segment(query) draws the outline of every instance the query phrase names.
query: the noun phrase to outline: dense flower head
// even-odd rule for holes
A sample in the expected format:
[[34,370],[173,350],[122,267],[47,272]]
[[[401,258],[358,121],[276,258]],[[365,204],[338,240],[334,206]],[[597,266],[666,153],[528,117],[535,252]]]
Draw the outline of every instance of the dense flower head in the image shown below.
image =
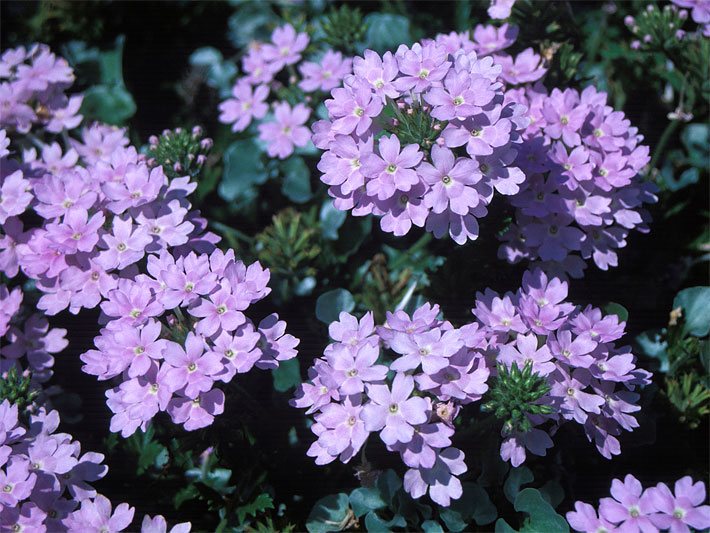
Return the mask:
[[669,531],[676,533],[688,533],[692,530],[706,530],[710,525],[710,505],[706,504],[706,487],[703,481],[694,482],[689,475],[677,480],[672,491],[664,482],[644,489],[640,482],[631,474],[627,474],[623,480],[613,479],[611,486],[611,497],[605,497],[599,500],[598,510],[590,504],[579,501],[575,502],[575,510],[567,513],[566,518],[574,530],[585,533],[595,533],[599,531],[641,531],[646,532]]
[[167,412],[174,421],[191,431],[208,425],[224,410],[224,393],[216,384],[230,382],[237,373],[245,373],[254,367],[275,368],[281,361],[295,357],[298,340],[285,333],[285,323],[272,314],[256,325],[243,313],[252,304],[268,294],[269,272],[257,262],[247,266],[235,258],[233,251],[214,250],[211,254],[190,253],[176,257],[166,252],[149,257],[146,274],[139,274],[132,279],[120,279],[101,304],[103,329],[95,340],[96,349],[83,353],[84,371],[104,380],[120,377],[123,383],[106,392],[109,407],[114,414],[110,428],[126,437],[140,428],[144,430],[158,412]]
[[[152,156],[146,157],[130,144],[124,130],[98,124],[83,128],[80,141],[66,132],[60,139],[45,123],[34,122],[32,149],[19,127],[0,134],[0,267],[11,282],[21,272],[33,281],[41,295],[36,307],[48,315],[100,306],[102,328],[94,349],[82,355],[85,371],[103,380],[116,379],[116,386],[107,392],[108,404],[114,414],[110,427],[126,436],[147,425],[156,413],[166,410],[174,421],[190,431],[210,424],[224,409],[224,392],[214,386],[254,367],[273,369],[283,360],[295,357],[298,340],[285,333],[285,324],[273,313],[256,325],[244,314],[248,307],[268,294],[269,271],[257,263],[247,265],[215,247],[220,237],[206,230],[207,222],[192,206],[188,197],[198,187],[187,170],[190,155],[203,158],[212,141],[201,138],[201,129],[168,131],[150,141]],[[0,371],[31,372],[32,379],[41,383],[51,376],[52,354],[66,347],[65,330],[52,329],[41,315],[11,319],[16,313],[21,293],[1,285],[0,342]],[[27,54],[27,58],[38,57],[31,73],[22,66],[7,67],[5,76],[18,76],[29,89],[43,91],[54,82],[67,89],[74,75],[41,46]],[[295,126],[289,140],[300,146],[309,140],[308,128]],[[306,119],[309,111],[301,105],[286,113],[283,121]],[[25,60],[24,50],[3,54],[3,64]],[[168,147],[174,152],[171,161],[165,161]],[[92,516],[98,511],[90,506],[85,513]],[[185,157],[185,166],[173,164]]]
[[454,328],[451,323],[438,319],[439,307],[426,304],[410,315],[403,311],[388,313],[385,325],[375,327],[372,313],[367,313],[360,319],[344,312],[328,328],[333,341],[309,371],[310,381],[300,387],[292,404],[314,414],[313,432],[319,437],[307,451],[320,465],[338,459],[346,463],[357,454],[372,433],[377,433],[388,450],[399,453],[408,469],[404,479],[405,489],[416,499],[428,493],[433,500],[444,506],[461,496],[461,484],[457,476],[466,471],[463,453],[452,446],[453,420],[460,406],[478,401],[486,391],[489,372],[483,354],[484,344],[477,342],[474,335],[466,340],[467,330]]
[[[92,484],[105,477],[108,471],[103,454],[92,452],[82,452],[80,443],[67,433],[57,432],[60,422],[59,413],[42,407],[24,417],[18,411],[18,407],[6,400],[0,403],[0,528],[10,531],[66,531],[70,532],[99,531],[119,532],[130,528],[136,510],[125,502],[113,507],[110,501],[94,489]],[[164,533],[167,529],[165,519],[159,515],[153,518],[145,516],[141,528],[141,533]],[[175,533],[188,533],[191,527],[190,522],[175,525],[171,531]]]
[[[346,76],[342,87],[335,88],[326,102],[328,120],[314,124],[314,143],[324,151],[318,167],[338,210],[351,210],[356,217],[371,214],[380,216],[382,230],[402,236],[414,226],[423,227],[439,238],[449,234],[459,245],[478,236],[478,219],[485,216],[495,193],[510,195],[517,193],[525,177],[514,161],[516,157],[515,145],[521,141],[520,134],[527,124],[524,106],[503,102],[501,65],[477,54],[468,38],[453,34],[409,46],[401,45],[395,53],[387,52],[382,56],[370,50],[353,60],[353,75]],[[526,56],[511,68],[532,79],[536,65]]]
[[291,404],[314,416],[313,432],[318,438],[307,452],[319,464],[326,464],[338,459],[347,464],[366,443],[371,433],[377,433],[388,450],[398,452],[408,469],[404,477],[404,487],[415,499],[427,493],[436,502],[446,507],[462,493],[457,476],[467,470],[462,452],[451,445],[456,419],[462,408],[486,396],[483,411],[493,411],[502,423],[500,456],[517,468],[526,460],[526,452],[544,456],[553,445],[551,437],[564,422],[574,421],[582,425],[587,436],[606,459],[620,453],[619,434],[639,426],[632,413],[639,411],[637,388],[650,383],[650,373],[638,368],[629,347],[618,347],[613,343],[624,335],[625,323],[590,306],[583,309],[567,302],[567,282],[538,270],[526,272],[518,292],[500,295],[489,289],[478,294],[472,311],[476,320],[457,328],[440,317],[439,307],[426,304],[409,314],[402,309],[388,314],[384,326],[375,326],[371,312],[359,319],[344,312],[328,327],[332,341],[308,372],[308,381],[300,386]]
[[627,237],[632,230],[647,232],[650,216],[643,206],[657,201],[654,184],[642,179],[639,173],[649,161],[649,147],[641,144],[643,138],[622,113],[614,110],[607,103],[607,95],[590,86],[581,92],[571,89],[546,91],[540,84],[511,90],[506,95],[507,100],[518,102],[530,108],[534,119],[523,135],[524,139],[517,161],[528,177],[510,203],[515,207],[515,221],[504,234],[499,256],[511,262],[526,259],[542,266],[548,271],[581,277],[587,260],[592,260],[601,270],[618,265],[617,250],[625,246]]
[[503,426],[501,456],[517,467],[525,461],[526,451],[543,456],[553,443],[550,437],[561,424],[572,420],[582,425],[588,439],[593,442],[601,455],[608,459],[620,453],[619,436],[622,430],[631,431],[639,425],[632,413],[639,411],[637,387],[650,384],[650,373],[636,366],[636,359],[628,347],[618,347],[613,343],[623,336],[625,324],[615,315],[603,315],[600,310],[589,306],[583,309],[567,303],[567,283],[557,278],[550,278],[540,269],[525,273],[522,286],[517,292],[500,295],[489,289],[478,294],[473,312],[480,330],[485,333],[488,346],[488,357],[509,369],[514,363],[518,369],[531,363],[533,372],[546,379],[548,392],[539,400],[539,404],[550,406],[546,413],[528,415],[528,431],[507,424]]
[[45,45],[35,44],[28,48],[21,47],[6,50],[0,57],[0,127],[26,133],[34,126],[40,126],[53,133],[75,128],[82,121],[82,116],[78,114],[82,101],[82,96],[67,96],[64,92],[73,82],[75,78],[73,71],[64,58],[58,57]]

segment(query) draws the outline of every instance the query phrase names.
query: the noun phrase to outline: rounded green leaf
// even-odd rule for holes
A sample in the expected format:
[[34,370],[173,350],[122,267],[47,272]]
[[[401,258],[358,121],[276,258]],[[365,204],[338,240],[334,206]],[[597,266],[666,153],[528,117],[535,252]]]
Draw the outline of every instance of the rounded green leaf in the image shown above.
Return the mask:
[[710,287],[704,286],[699,286],[682,290],[676,296],[673,303],[673,309],[681,307],[683,311],[683,331],[697,337],[702,337],[707,336],[710,331]]
[[319,217],[321,226],[321,230],[323,238],[334,241],[338,239],[338,229],[342,226],[346,219],[347,213],[336,208],[335,207],[332,200],[328,199],[322,205]]
[[279,366],[273,370],[273,381],[275,390],[279,392],[285,392],[291,388],[299,385],[302,381],[300,371],[300,366],[297,358],[293,358],[285,361],[280,362]]
[[230,202],[247,194],[254,184],[261,184],[265,182],[268,176],[266,169],[261,157],[261,151],[255,140],[250,138],[236,141],[225,150],[224,157],[224,172],[218,191],[220,196],[226,201]]
[[101,85],[96,85],[89,88],[84,94],[84,98],[81,107],[81,112],[84,116],[114,125],[121,125],[136,113],[136,105],[131,95],[123,86],[117,85],[113,86]]
[[400,44],[411,45],[412,37],[411,39],[409,19],[405,16],[388,13],[370,13],[364,19],[367,26],[367,30],[365,38],[366,47],[379,52],[390,50],[394,51]]
[[344,289],[335,289],[322,294],[317,300],[316,305],[316,317],[321,321],[327,324],[338,320],[339,312],[348,312],[352,311],[355,305],[354,299],[351,293]]
[[353,490],[350,495],[350,504],[356,516],[359,517],[363,516],[369,512],[386,507],[387,503],[382,498],[378,490],[374,488],[363,488],[365,487]]
[[312,192],[310,182],[310,172],[302,157],[294,156],[285,161],[282,165],[282,172],[284,176],[282,187],[283,194],[292,201],[296,203],[304,203],[312,198]]
[[324,533],[342,530],[346,524],[346,519],[349,508],[349,499],[347,494],[343,493],[327,496],[317,501],[310,513],[306,523],[306,529],[311,533]]
[[537,489],[527,488],[521,491],[516,497],[514,506],[517,511],[524,512],[529,515],[529,521],[521,531],[545,533],[569,533],[569,527],[565,519],[555,512],[554,508],[545,500]]
[[628,320],[629,315],[628,311],[625,307],[618,303],[614,302],[609,302],[602,308],[606,314],[612,314],[617,316],[620,322],[622,321],[624,322]]
[[513,504],[517,495],[520,491],[521,486],[533,481],[534,477],[531,471],[525,465],[520,467],[511,469],[503,487],[504,493],[507,499]]

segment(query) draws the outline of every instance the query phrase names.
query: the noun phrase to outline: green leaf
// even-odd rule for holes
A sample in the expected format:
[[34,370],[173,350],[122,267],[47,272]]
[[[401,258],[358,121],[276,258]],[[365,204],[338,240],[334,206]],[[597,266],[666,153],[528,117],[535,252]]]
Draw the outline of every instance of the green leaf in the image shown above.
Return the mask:
[[327,496],[317,501],[310,513],[306,523],[306,529],[311,533],[324,533],[334,531],[341,531],[346,525],[346,519],[349,509],[349,498],[347,494],[343,493]]
[[395,495],[400,489],[402,486],[402,481],[393,469],[388,469],[379,475],[376,481],[376,486],[378,489],[383,500],[389,505],[393,503]]
[[297,358],[293,358],[285,361],[280,362],[279,366],[272,371],[274,387],[278,392],[285,392],[292,388],[298,386],[302,381],[300,371],[300,366]]
[[544,499],[548,501],[553,508],[557,508],[564,498],[564,490],[561,484],[557,481],[553,479],[545,483],[539,490]]
[[710,125],[702,123],[696,123],[687,125],[681,134],[681,139],[688,153],[691,164],[696,167],[702,169],[707,167],[707,163],[710,139]]
[[122,86],[118,86],[95,85],[85,91],[83,101],[81,107],[81,113],[86,116],[112,125],[121,125],[136,113],[136,105],[130,93]]
[[625,307],[618,303],[614,302],[609,302],[603,307],[603,311],[607,314],[612,314],[618,317],[620,322],[622,321],[624,322],[628,320],[629,315],[628,311]]
[[354,299],[351,293],[344,289],[335,289],[322,294],[317,300],[316,305],[316,317],[321,321],[327,324],[338,320],[340,312],[349,312],[353,310],[355,305]]
[[387,506],[387,504],[382,498],[379,492],[376,488],[364,488],[357,488],[350,493],[350,504],[356,516],[359,517],[363,516],[369,512],[383,508]]
[[503,487],[504,493],[506,497],[511,503],[515,502],[516,497],[520,491],[521,486],[533,481],[534,477],[531,471],[525,466],[511,469]]
[[322,204],[319,217],[320,221],[322,235],[324,239],[336,241],[338,238],[338,229],[342,226],[346,219],[347,215],[345,211],[338,210],[334,205],[332,200],[328,199]]
[[683,309],[683,332],[698,337],[706,337],[710,331],[710,287],[704,286],[699,286],[682,290],[676,296],[673,303],[673,309],[680,307]]
[[277,21],[276,16],[270,8],[268,2],[257,2],[251,1],[242,3],[239,7],[228,20],[228,37],[235,47],[241,48],[253,41],[269,41],[271,30],[270,26]]
[[428,520],[421,523],[421,528],[424,533],[443,533],[444,531],[440,524],[433,520]]
[[261,150],[253,138],[235,141],[224,152],[224,173],[218,189],[220,197],[229,202],[233,201],[247,194],[255,185],[262,184],[267,180],[268,176],[266,169],[261,157]]
[[282,186],[282,193],[293,202],[298,203],[304,203],[312,198],[312,193],[310,181],[310,173],[308,168],[302,157],[296,156],[292,156],[282,164],[282,171],[285,177]]
[[180,508],[183,504],[189,501],[197,499],[199,496],[199,491],[194,484],[190,484],[177,491],[173,497],[173,504],[176,510]]
[[153,440],[154,434],[154,428],[150,425],[145,432],[135,432],[126,442],[127,448],[137,455],[137,467],[136,474],[141,475],[151,468],[161,469],[167,462],[169,458],[168,450],[160,442]]
[[491,501],[486,490],[476,483],[462,483],[463,493],[461,498],[452,502],[450,507],[441,511],[440,516],[449,530],[454,531],[462,531],[466,529],[472,519],[477,525],[486,525],[491,523],[497,518],[497,512],[496,508]]
[[668,372],[669,368],[669,357],[667,352],[668,346],[667,341],[663,339],[659,331],[648,331],[642,333],[635,338],[636,342],[644,354],[651,358],[658,359],[660,366],[659,371],[664,372]]
[[197,67],[206,71],[206,79],[208,86],[218,89],[221,97],[226,97],[230,94],[232,86],[232,79],[237,75],[237,67],[231,60],[224,60],[221,52],[215,48],[211,47],[202,47],[194,51],[189,58],[189,62],[192,66]]
[[527,488],[521,491],[516,497],[514,506],[516,511],[528,513],[529,519],[521,530],[528,533],[569,533],[569,528],[567,522],[563,517],[556,513],[552,506],[545,500],[537,489]]
[[365,40],[366,47],[374,50],[378,52],[393,51],[401,44],[409,45],[412,41],[409,20],[406,16],[387,13],[370,13],[364,19],[367,29]]
[[247,505],[237,507],[235,511],[236,512],[239,523],[242,524],[247,516],[256,517],[258,513],[262,513],[268,509],[274,509],[273,501],[270,495],[261,492],[252,502]]
[[340,238],[333,242],[333,250],[338,260],[344,262],[351,255],[356,252],[372,231],[372,217],[357,217],[349,216],[345,221],[338,233]]
[[373,511],[370,511],[365,518],[365,526],[368,532],[380,533],[392,531],[392,527],[402,527],[406,526],[406,520],[401,515],[397,514],[389,521],[386,521],[381,518]]

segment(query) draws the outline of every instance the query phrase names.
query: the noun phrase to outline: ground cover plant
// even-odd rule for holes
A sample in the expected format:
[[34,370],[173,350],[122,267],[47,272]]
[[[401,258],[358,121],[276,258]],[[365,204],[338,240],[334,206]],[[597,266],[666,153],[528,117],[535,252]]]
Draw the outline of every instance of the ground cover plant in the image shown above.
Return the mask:
[[707,502],[710,329],[708,231],[710,4],[705,0],[579,2],[514,0],[438,2],[251,1],[146,3],[41,1],[0,3],[0,527],[12,531],[539,531],[702,531],[710,529],[710,506]]

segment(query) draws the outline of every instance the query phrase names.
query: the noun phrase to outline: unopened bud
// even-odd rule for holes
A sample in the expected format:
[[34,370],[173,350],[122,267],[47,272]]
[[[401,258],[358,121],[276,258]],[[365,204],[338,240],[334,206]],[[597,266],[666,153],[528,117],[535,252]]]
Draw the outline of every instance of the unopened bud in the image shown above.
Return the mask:
[[154,149],[157,145],[159,141],[158,137],[154,135],[151,135],[148,140],[149,140],[149,144],[151,145],[151,149]]
[[192,135],[194,138],[198,138],[202,136],[203,132],[202,128],[199,126],[195,126],[192,130]]
[[210,138],[205,138],[200,142],[200,146],[202,150],[206,151],[210,150],[213,146],[213,140]]
[[203,154],[199,154],[201,155],[198,155],[196,160],[197,164],[201,166],[205,163],[206,159],[206,156]]

